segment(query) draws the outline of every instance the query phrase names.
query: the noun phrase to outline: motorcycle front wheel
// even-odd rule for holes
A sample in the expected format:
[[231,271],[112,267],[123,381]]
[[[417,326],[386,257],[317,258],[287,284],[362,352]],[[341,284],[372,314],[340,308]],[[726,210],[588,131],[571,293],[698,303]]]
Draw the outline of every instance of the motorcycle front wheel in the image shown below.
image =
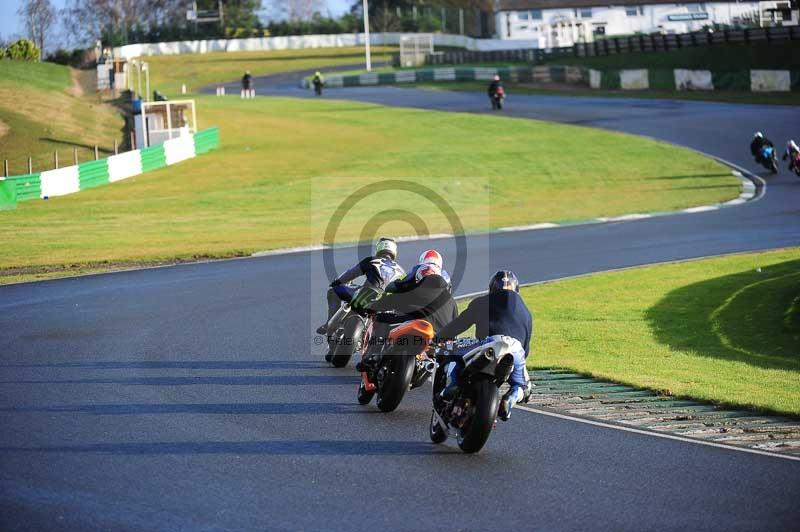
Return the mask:
[[773,158],[770,162],[770,169],[774,175],[778,173],[778,165],[777,163]]
[[498,410],[500,397],[498,388],[490,378],[481,378],[472,384],[472,394],[474,412],[464,427],[459,431],[458,444],[462,451],[466,453],[474,453],[480,451],[488,439],[495,422]]

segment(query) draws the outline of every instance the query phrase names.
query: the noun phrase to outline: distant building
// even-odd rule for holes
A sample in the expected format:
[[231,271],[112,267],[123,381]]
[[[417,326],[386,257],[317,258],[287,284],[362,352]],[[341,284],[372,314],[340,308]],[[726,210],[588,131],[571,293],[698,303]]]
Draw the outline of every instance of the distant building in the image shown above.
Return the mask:
[[706,27],[715,25],[738,26],[753,26],[798,25],[797,0],[775,1],[724,1],[706,2],[692,1],[677,3],[672,0],[495,0],[496,37],[503,39],[517,39],[538,42],[540,48],[570,46],[578,42],[590,42],[604,36],[615,36],[657,33],[683,33],[701,30]]

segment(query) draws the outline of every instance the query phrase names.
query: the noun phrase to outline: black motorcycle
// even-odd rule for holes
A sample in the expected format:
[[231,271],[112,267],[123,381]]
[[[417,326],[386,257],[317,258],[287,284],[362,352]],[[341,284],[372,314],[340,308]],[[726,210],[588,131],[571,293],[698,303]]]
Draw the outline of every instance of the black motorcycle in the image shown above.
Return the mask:
[[[372,313],[362,310],[356,310],[347,303],[343,302],[339,309],[330,321],[329,332],[327,336],[328,350],[324,359],[335,367],[342,367],[346,366],[354,354],[363,350],[369,341],[368,332],[371,328]],[[356,290],[356,295],[365,290],[375,293],[369,299],[376,300],[383,294],[382,290],[366,284]]]
[[507,381],[513,370],[514,361],[511,349],[512,338],[497,335],[490,337],[492,341],[478,345],[462,357],[464,365],[459,378],[459,387],[456,396],[448,400],[441,397],[441,392],[446,384],[445,365],[456,358],[447,350],[442,347],[436,350],[437,369],[433,390],[433,405],[429,433],[431,441],[436,444],[444,442],[450,435],[455,436],[462,451],[466,453],[474,453],[480,451],[486,442],[495,424],[500,402],[500,387]]

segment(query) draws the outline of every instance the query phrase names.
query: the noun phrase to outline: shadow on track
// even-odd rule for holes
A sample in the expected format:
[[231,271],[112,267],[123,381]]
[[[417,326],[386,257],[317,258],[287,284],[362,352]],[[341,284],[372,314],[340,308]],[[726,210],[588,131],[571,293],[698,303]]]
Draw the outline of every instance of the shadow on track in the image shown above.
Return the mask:
[[257,360],[210,360],[206,361],[194,360],[135,360],[133,361],[81,361],[45,364],[2,364],[0,367],[11,368],[75,368],[104,370],[123,369],[186,369],[209,370],[246,370],[251,369],[255,370],[278,369],[305,369],[330,368],[328,364],[318,361],[271,360],[267,361]]
[[260,415],[344,415],[381,413],[376,409],[368,409],[355,403],[194,403],[190,404],[93,404],[33,407],[0,408],[0,412],[82,413],[97,415],[132,415],[155,414],[200,414],[241,415],[253,414]]
[[104,443],[80,445],[32,447],[0,447],[0,453],[15,452],[91,453],[119,455],[192,455],[217,454],[258,455],[334,456],[428,455],[435,454],[461,454],[459,450],[418,441],[375,441],[363,440],[341,441],[301,440],[280,441],[212,442],[152,442],[130,443]]
[[338,385],[357,386],[360,381],[360,377],[356,375],[329,376],[323,375],[308,376],[296,375],[287,376],[221,376],[155,377],[101,378],[50,380],[38,380],[0,381],[0,384],[102,384],[125,385],[164,386],[206,385],[230,385],[237,386],[241,385],[274,386],[331,385]]

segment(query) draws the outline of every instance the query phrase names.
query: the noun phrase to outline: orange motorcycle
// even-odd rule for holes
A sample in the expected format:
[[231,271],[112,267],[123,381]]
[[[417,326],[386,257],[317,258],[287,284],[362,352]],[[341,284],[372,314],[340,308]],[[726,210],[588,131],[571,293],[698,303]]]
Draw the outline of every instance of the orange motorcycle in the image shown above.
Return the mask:
[[420,386],[432,376],[436,368],[435,361],[427,355],[434,333],[432,325],[426,320],[417,319],[399,324],[391,329],[381,349],[376,354],[368,354],[369,341],[362,350],[362,377],[358,391],[358,402],[363,405],[369,404],[376,396],[376,405],[382,412],[391,412],[398,407],[407,390]]

